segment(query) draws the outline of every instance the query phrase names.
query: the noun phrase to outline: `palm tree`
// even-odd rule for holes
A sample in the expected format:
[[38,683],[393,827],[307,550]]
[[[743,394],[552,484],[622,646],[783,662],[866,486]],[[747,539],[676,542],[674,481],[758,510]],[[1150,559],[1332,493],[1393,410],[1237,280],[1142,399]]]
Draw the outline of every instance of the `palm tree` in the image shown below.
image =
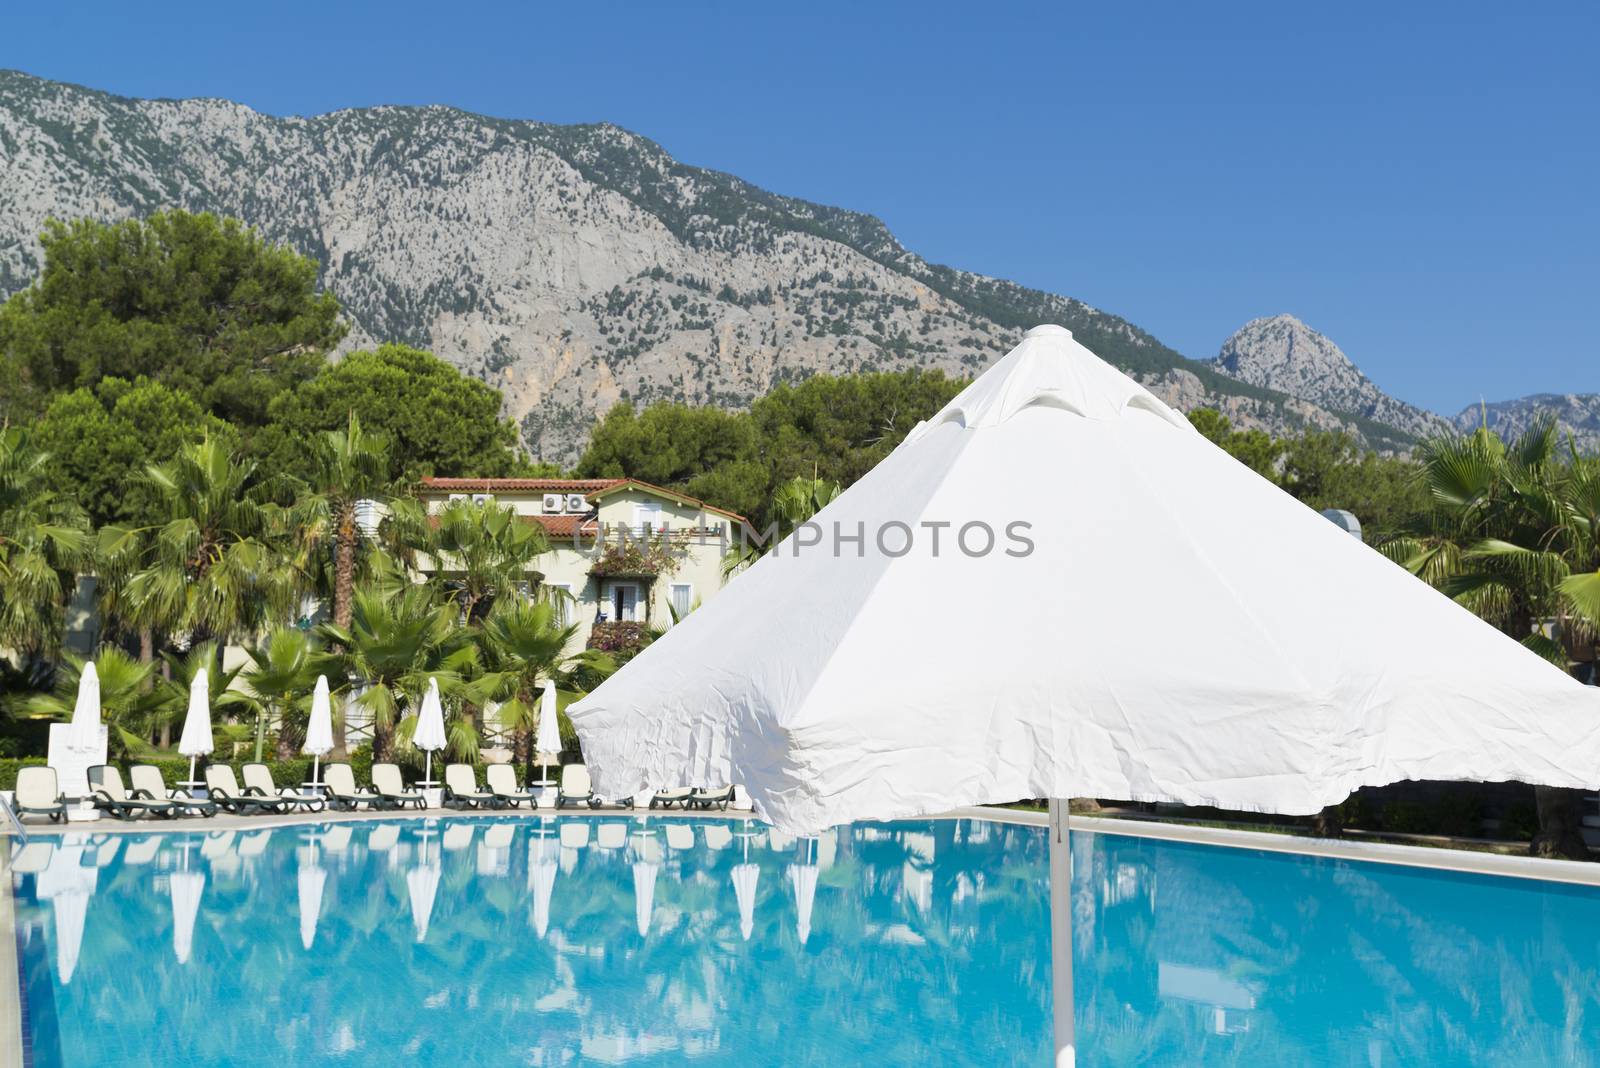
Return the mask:
[[64,623],[64,611],[76,587],[77,575],[91,567],[94,549],[87,516],[75,503],[57,494],[50,486],[47,454],[33,448],[21,428],[0,428],[0,646],[28,654],[47,652],[59,643]]
[[[372,715],[374,759],[388,759],[393,755],[396,729],[408,725],[401,718],[412,697],[424,693],[430,676],[438,679],[443,695],[459,695],[463,677],[475,671],[478,653],[470,630],[459,625],[459,608],[453,603],[439,601],[435,590],[427,585],[405,584],[397,589],[391,586],[360,586],[354,591],[351,625],[347,628],[325,623],[319,633],[343,650],[336,659],[345,675],[365,688],[356,700]],[[459,717],[452,725],[451,750],[471,759],[476,754],[476,735],[467,724],[464,734]],[[408,744],[409,731],[401,731]]]
[[304,721],[300,713],[307,711],[318,673],[325,671],[329,661],[309,635],[295,627],[282,626],[272,629],[259,647],[246,650],[250,662],[241,673],[249,706],[255,714],[255,760],[261,761],[267,724],[274,720],[278,723],[277,757],[281,760],[293,756],[303,735]]
[[100,541],[108,560],[128,559],[125,582],[119,583],[118,606],[125,616],[168,636],[186,633],[200,639],[221,638],[258,627],[271,616],[287,617],[294,604],[295,583],[278,550],[278,517],[273,505],[259,501],[253,464],[238,460],[223,443],[211,438],[184,448],[170,464],[148,467],[146,476],[159,492],[169,519],[150,528],[107,528]]
[[[1510,448],[1488,428],[1425,443],[1421,448],[1422,474],[1435,506],[1420,529],[1390,539],[1379,547],[1388,556],[1532,650],[1564,669],[1570,666],[1567,643],[1575,636],[1593,639],[1600,622],[1600,551],[1596,544],[1596,519],[1600,514],[1600,479],[1592,462],[1560,460],[1557,427],[1553,421],[1532,428]],[[1588,857],[1581,833],[1581,792],[1540,787],[1535,790],[1541,826],[1532,848],[1542,855]]]
[[466,689],[478,705],[498,702],[500,721],[512,731],[514,759],[531,767],[533,730],[537,724],[539,690],[544,686],[556,686],[558,674],[566,674],[581,667],[602,678],[615,669],[610,657],[597,651],[567,652],[580,628],[575,624],[562,626],[555,604],[519,599],[498,603],[485,619],[477,636],[484,666],[483,674]]
[[396,501],[390,521],[391,537],[428,557],[434,569],[432,582],[458,601],[468,624],[478,624],[498,599],[515,596],[527,586],[531,563],[550,548],[540,526],[516,515],[515,510],[492,501],[451,500],[437,513],[429,515],[420,501],[405,499]]
[[722,567],[724,579],[730,578],[770,551],[797,528],[810,520],[842,492],[840,484],[822,479],[815,474],[811,477],[798,476],[781,485],[773,496],[770,512],[773,520],[764,543],[758,545],[753,539],[734,546],[724,557]]
[[363,501],[384,501],[389,493],[386,440],[364,432],[352,411],[346,429],[327,431],[314,440],[312,449],[313,477],[301,489],[291,514],[303,562],[332,558],[332,621],[339,627],[348,628],[360,549],[364,545],[357,511]]
[[[171,714],[161,696],[150,692],[148,684],[154,665],[140,661],[115,646],[102,646],[95,652],[94,661],[99,680],[102,721],[108,726],[110,755],[121,758],[151,753],[151,740],[163,717]],[[54,692],[34,696],[25,706],[32,712],[64,720],[73,715],[80,680],[86,660],[69,652],[57,672]]]
[[[312,584],[318,593],[331,596],[333,624],[346,631],[350,626],[354,588],[363,548],[374,545],[363,536],[358,513],[364,501],[385,502],[390,490],[386,439],[364,432],[356,415],[351,411],[346,429],[327,431],[314,440],[312,452],[313,476],[297,488],[301,491],[291,511],[291,522],[298,544],[298,567],[314,578]],[[340,716],[335,728],[335,748],[341,753],[345,748],[344,723]]]

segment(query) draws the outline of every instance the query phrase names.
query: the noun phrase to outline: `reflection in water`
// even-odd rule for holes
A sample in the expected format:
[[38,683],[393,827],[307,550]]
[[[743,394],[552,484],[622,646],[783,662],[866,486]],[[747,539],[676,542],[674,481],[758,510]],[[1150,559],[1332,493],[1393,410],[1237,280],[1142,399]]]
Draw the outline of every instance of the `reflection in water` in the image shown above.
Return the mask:
[[[794,841],[753,822],[568,816],[347,823],[262,831],[39,838],[12,858],[36,1064],[685,1064],[1047,1064],[1050,977],[1044,835],[1039,829],[960,821],[858,825]],[[1592,890],[1082,834],[1074,839],[1077,996],[1082,1065],[1279,1063],[1285,1065],[1595,1064],[1600,1034],[1600,900]]]

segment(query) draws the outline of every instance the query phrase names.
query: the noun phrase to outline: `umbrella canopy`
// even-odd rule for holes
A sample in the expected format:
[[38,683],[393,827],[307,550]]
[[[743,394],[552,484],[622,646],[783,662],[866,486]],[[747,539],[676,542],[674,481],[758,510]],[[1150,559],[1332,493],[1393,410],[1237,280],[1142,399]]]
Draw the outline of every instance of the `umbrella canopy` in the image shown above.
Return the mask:
[[553,890],[559,869],[560,844],[556,836],[533,836],[529,846],[529,864],[528,887],[533,896],[532,913],[536,935],[542,939],[548,931]]
[[442,704],[436,679],[430,677],[428,688],[421,705],[413,737],[413,745],[418,749],[429,752],[441,750],[446,746],[447,742],[443,718]]
[[71,725],[70,740],[73,749],[92,749],[98,745],[101,726],[100,688],[97,670],[93,661],[86,661],[81,673]]
[[301,940],[304,948],[309,951],[314,944],[327,874],[324,868],[317,863],[315,835],[311,843],[301,854],[297,883]]
[[659,867],[657,863],[639,859],[632,866],[636,905],[636,922],[640,938],[647,937],[653,913],[653,902]]
[[1341,801],[1358,787],[1408,779],[1510,780],[1580,788],[1600,781],[1600,697],[1236,462],[1141,386],[1094,356],[1060,327],[1040,327],[799,532],[571,709],[599,795],[621,797],[688,782],[742,782],[765,820],[797,834],[860,818],[906,817],[1025,797],[1095,796],[1301,814]]
[[440,864],[437,857],[430,862],[427,856],[425,838],[421,862],[406,874],[406,881],[409,900],[417,943],[425,942],[431,918],[431,914],[441,874]]
[[98,870],[93,864],[85,864],[85,848],[80,845],[66,845],[55,848],[46,867],[36,877],[36,896],[40,901],[49,900],[52,907],[57,973],[62,985],[69,983],[78,964],[89,902],[97,888]]
[[909,817],[1028,797],[1051,797],[1052,934],[1058,1065],[1073,1063],[1069,855],[1064,798],[1092,796],[1296,814],[1313,813],[1362,787],[1407,779],[1508,780],[1581,788],[1600,782],[1600,697],[1301,504],[1206,440],[1183,417],[1054,326],[1038,327],[871,471],[728,587],[569,710],[600,796],[629,796],[690,782],[742,782],[760,816],[787,833],[808,834],[857,819]]
[[209,683],[207,669],[200,668],[191,682],[188,707],[179,742],[178,753],[192,758],[209,754],[214,748],[209,702]]
[[181,964],[187,964],[192,954],[193,931],[206,881],[205,873],[196,871],[182,871],[171,874],[169,885],[173,918],[173,948],[177,961]]
[[548,680],[541,696],[535,748],[549,760],[557,759],[562,747],[559,728],[556,688],[553,680]]
[[311,710],[302,751],[317,757],[331,752],[334,746],[330,689],[325,675],[319,675],[314,692]]
[[755,900],[760,871],[758,865],[745,862],[734,866],[731,875],[741,917],[741,932],[743,940],[748,941],[753,932]]

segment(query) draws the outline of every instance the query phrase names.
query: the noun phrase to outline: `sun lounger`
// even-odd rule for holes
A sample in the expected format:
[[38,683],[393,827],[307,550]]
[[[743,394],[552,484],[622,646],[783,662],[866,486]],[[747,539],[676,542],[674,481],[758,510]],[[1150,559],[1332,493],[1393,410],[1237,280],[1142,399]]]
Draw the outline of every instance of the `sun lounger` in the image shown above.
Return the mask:
[[379,807],[401,809],[410,806],[420,809],[425,808],[425,796],[419,791],[405,789],[400,768],[394,763],[374,763],[370,771],[374,787],[379,799]]
[[319,813],[325,806],[325,801],[319,796],[308,796],[291,787],[278,788],[267,765],[260,763],[248,763],[243,766],[244,781],[244,792],[247,796],[275,798],[298,810]]
[[218,807],[214,802],[193,797],[186,789],[168,789],[159,768],[149,764],[137,764],[130,767],[129,776],[133,790],[137,796],[142,796],[170,801],[179,815],[186,814],[205,816],[214,816]]
[[517,807],[524,801],[528,802],[531,808],[538,808],[537,794],[517,787],[514,768],[509,764],[497,763],[486,766],[486,784],[488,788],[501,803]]
[[676,805],[686,808],[686,803],[693,792],[691,788],[681,787],[657,792],[651,799],[649,803],[649,808],[654,809],[658,808],[669,809]]
[[473,769],[469,764],[453,763],[446,766],[444,777],[443,803],[448,807],[465,808],[488,808],[499,807],[499,802],[493,793],[479,789]]
[[355,811],[363,804],[370,809],[378,806],[379,798],[375,792],[357,787],[352,769],[348,763],[336,762],[323,765],[323,783],[331,807],[337,810]]
[[592,808],[598,808],[601,802],[594,795],[589,774],[586,766],[581,764],[569,764],[562,767],[560,785],[555,803],[558,809],[568,805],[587,804]]
[[232,853],[237,832],[231,829],[208,834],[200,847],[200,855],[208,860],[215,861]]
[[31,841],[20,849],[16,855],[11,858],[10,865],[11,873],[15,875],[33,874],[37,875],[48,868],[54,853],[54,844],[50,842]]
[[294,807],[290,802],[272,797],[249,795],[239,785],[232,767],[226,764],[211,764],[206,767],[204,775],[209,796],[223,810],[236,814],[283,813],[291,811]]
[[321,838],[320,842],[325,852],[332,855],[342,854],[348,850],[353,837],[353,828],[347,824],[342,824],[331,827]]
[[252,858],[261,856],[265,853],[273,832],[272,827],[261,830],[247,833],[240,837],[236,853],[239,858]]
[[400,830],[399,825],[392,823],[386,823],[372,829],[369,835],[367,845],[368,850],[372,852],[387,852],[393,849],[398,842]]
[[685,803],[685,808],[709,810],[716,807],[725,812],[733,798],[734,787],[730,786],[711,789],[695,789]]
[[64,821],[66,817],[66,806],[63,794],[59,787],[55,769],[47,766],[23,766],[18,772],[14,794],[14,807],[19,818],[29,814],[46,815],[54,822]]
[[106,812],[119,819],[130,820],[150,815],[168,818],[176,814],[176,808],[171,801],[141,796],[139,791],[130,792],[125,787],[119,769],[111,765],[95,765],[86,770],[91,793],[90,797],[96,809]]
[[129,843],[123,853],[123,866],[148,864],[154,860],[160,849],[162,837],[158,835],[149,835],[138,839]]

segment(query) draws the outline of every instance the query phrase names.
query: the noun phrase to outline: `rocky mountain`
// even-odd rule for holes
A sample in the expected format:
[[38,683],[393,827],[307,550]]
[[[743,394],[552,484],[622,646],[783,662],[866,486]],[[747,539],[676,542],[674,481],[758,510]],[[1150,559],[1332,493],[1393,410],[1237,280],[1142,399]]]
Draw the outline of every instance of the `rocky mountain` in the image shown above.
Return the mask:
[[1486,424],[1505,440],[1514,440],[1542,420],[1554,417],[1583,452],[1600,452],[1600,394],[1536,394],[1514,400],[1468,406],[1450,420],[1456,429],[1463,432],[1470,432]]
[[[783,381],[818,373],[934,367],[965,377],[984,368],[1033,324],[1055,321],[1178,407],[1218,407],[1239,425],[1283,433],[1308,425],[1346,428],[1379,448],[1405,448],[1427,414],[1365,395],[1358,370],[1305,341],[1242,341],[1217,362],[1188,360],[1133,324],[1079,301],[924,261],[871,216],[773,194],[729,175],[684,165],[648,139],[610,125],[563,126],[483,117],[444,107],[376,107],[309,117],[272,117],[224,100],[137,100],[0,70],[0,297],[26,286],[39,268],[38,232],[45,217],[123,218],[171,206],[234,215],[317,259],[352,323],[349,347],[390,339],[425,347],[500,388],[534,455],[559,462],[573,460],[594,417],[618,400],[674,399],[739,407]],[[1308,351],[1323,365],[1343,364],[1338,388],[1315,388],[1290,368]]]
[[1389,396],[1368,379],[1334,342],[1293,316],[1282,314],[1251,320],[1226,340],[1214,362],[1219,370],[1242,381],[1295,396],[1331,411],[1398,430],[1414,439],[1447,431],[1448,423],[1437,415]]

